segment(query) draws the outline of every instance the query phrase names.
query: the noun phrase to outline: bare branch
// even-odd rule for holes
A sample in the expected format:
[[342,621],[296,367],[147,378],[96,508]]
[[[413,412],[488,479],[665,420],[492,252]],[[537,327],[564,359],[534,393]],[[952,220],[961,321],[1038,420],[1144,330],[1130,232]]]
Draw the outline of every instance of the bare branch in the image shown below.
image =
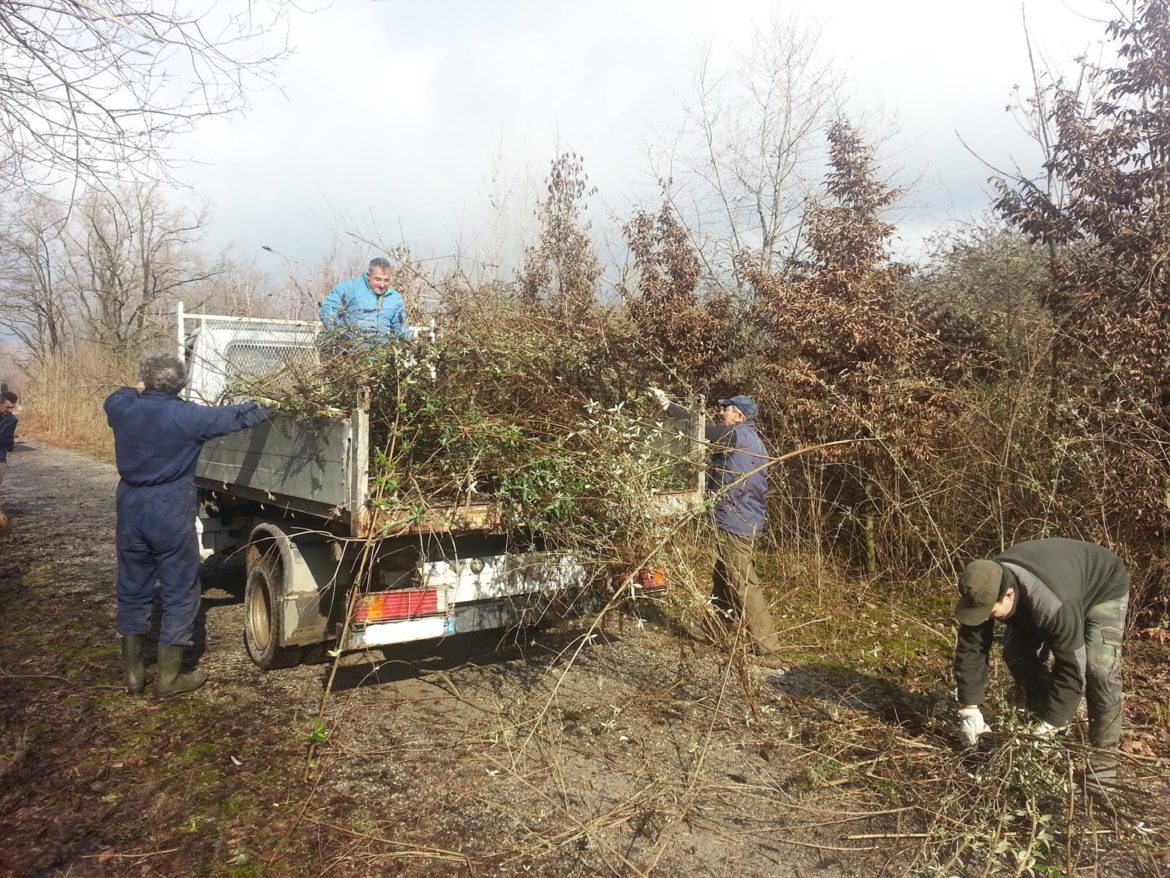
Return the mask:
[[210,4],[195,11],[177,0],[155,4],[140,0],[14,0],[0,4],[0,186],[23,188],[78,176],[116,178],[119,167],[132,163],[140,174],[165,174],[164,144],[170,135],[189,130],[201,119],[238,112],[246,108],[248,91],[270,83],[275,64],[287,53],[287,46],[269,35],[273,26],[283,21],[287,8],[284,0],[248,4],[246,14],[229,14]]

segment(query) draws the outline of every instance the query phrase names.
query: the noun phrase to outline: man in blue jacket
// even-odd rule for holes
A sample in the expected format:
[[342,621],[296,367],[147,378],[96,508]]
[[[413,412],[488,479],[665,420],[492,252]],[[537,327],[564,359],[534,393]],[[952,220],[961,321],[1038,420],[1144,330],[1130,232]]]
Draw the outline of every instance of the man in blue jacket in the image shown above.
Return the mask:
[[[13,412],[18,400],[17,395],[10,391],[4,391],[0,396],[0,487],[2,487],[7,467],[7,454],[14,449],[14,437],[18,419]],[[8,523],[7,515],[0,508],[0,527],[6,527]]]
[[400,293],[391,286],[391,264],[386,258],[378,257],[371,260],[366,274],[346,280],[335,286],[320,307],[321,320],[327,332],[348,336],[375,339],[386,339],[392,337],[411,338],[404,301]]
[[[705,437],[713,451],[708,471],[707,492],[714,500],[714,521],[716,528],[716,554],[712,596],[715,607],[740,613],[761,665],[779,667],[779,643],[770,613],[754,567],[755,540],[764,528],[766,516],[767,467],[770,458],[754,426],[759,407],[751,397],[738,395],[719,401],[721,423],[705,426]],[[671,402],[663,391],[653,387],[651,393],[669,418],[679,419],[692,417],[686,409]]]
[[142,643],[149,630],[155,579],[161,585],[162,609],[158,654],[158,696],[163,697],[195,690],[207,680],[203,671],[180,674],[184,647],[192,644],[194,626],[201,598],[199,578],[200,555],[196,531],[197,495],[193,476],[203,442],[260,424],[271,414],[253,402],[217,407],[199,405],[178,399],[187,379],[184,364],[174,356],[155,353],[141,363],[142,390],[123,386],[105,400],[104,407],[114,435],[116,463],[121,480],[117,490],[117,629],[121,637],[121,655],[128,693],[141,694],[146,686]]

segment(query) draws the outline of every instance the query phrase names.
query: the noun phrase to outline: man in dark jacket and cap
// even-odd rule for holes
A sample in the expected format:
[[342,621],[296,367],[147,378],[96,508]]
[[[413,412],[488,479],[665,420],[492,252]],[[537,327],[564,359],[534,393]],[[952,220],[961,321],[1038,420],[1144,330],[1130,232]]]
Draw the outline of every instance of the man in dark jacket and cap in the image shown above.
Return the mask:
[[[971,746],[988,729],[979,706],[985,695],[990,650],[996,621],[1004,623],[1003,652],[1005,663],[1026,696],[1028,709],[1038,719],[1032,733],[1046,737],[1058,733],[1071,723],[1082,696],[1087,699],[1090,744],[1105,751],[1116,750],[1120,739],[1122,686],[1120,669],[1123,637],[1131,579],[1121,559],[1106,548],[1078,540],[1050,538],[1016,544],[993,559],[970,562],[961,574],[955,616],[960,625],[954,662],[962,737]],[[1094,761],[1098,778],[1116,762],[1104,755]]]
[[[11,391],[5,390],[0,395],[0,487],[2,487],[7,467],[7,454],[14,449],[14,439],[18,418],[13,412],[18,401],[17,395]],[[0,528],[6,527],[8,523],[8,518],[0,505]]]
[[204,672],[180,673],[184,647],[192,644],[194,626],[201,598],[199,578],[200,555],[196,531],[197,499],[193,473],[205,441],[262,424],[270,414],[254,402],[217,407],[198,405],[177,397],[187,381],[184,363],[169,354],[154,354],[141,363],[142,389],[124,387],[113,392],[103,403],[115,441],[116,464],[121,479],[117,491],[117,625],[128,692],[141,695],[146,685],[142,643],[149,630],[155,579],[161,586],[162,610],[158,652],[158,696],[163,697],[195,690],[207,680]]
[[[750,396],[739,395],[718,401],[721,409],[721,423],[707,424],[704,435],[713,450],[708,472],[707,493],[714,498],[715,548],[716,556],[712,596],[716,606],[739,613],[750,636],[753,649],[765,666],[777,666],[779,661],[779,643],[770,613],[754,567],[755,540],[764,528],[766,516],[767,467],[770,459],[754,425],[759,408]],[[653,387],[650,392],[668,417],[679,419],[692,417],[688,410],[671,402],[663,391]]]

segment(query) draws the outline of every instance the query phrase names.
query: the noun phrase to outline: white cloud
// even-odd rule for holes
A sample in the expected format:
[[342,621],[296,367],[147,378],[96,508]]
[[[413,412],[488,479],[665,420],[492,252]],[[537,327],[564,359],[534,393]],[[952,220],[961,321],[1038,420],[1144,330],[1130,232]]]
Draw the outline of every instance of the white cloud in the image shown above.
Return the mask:
[[[647,146],[678,125],[702,47],[714,41],[714,63],[726,63],[748,50],[752,36],[778,7],[754,0],[599,0],[593,4],[459,0],[346,1],[293,20],[290,37],[296,53],[279,73],[284,90],[257,94],[247,117],[206,124],[174,150],[204,163],[183,171],[197,195],[210,200],[215,216],[214,241],[250,258],[265,243],[309,261],[330,250],[336,234],[351,230],[392,244],[405,236],[421,255],[451,252],[457,234],[466,242],[490,234],[488,199],[492,167],[502,165],[515,193],[541,191],[521,183],[527,174],[542,174],[558,145],[581,153],[602,197],[592,219],[602,221],[606,203],[616,209],[648,179]],[[1004,0],[967,4],[929,0],[877,3],[866,0],[804,0],[781,7],[822,22],[824,45],[850,77],[851,111],[897,116],[900,130],[882,149],[918,185],[907,209],[917,229],[986,205],[987,168],[964,150],[956,131],[992,163],[1035,159],[1028,142],[1004,110],[1013,84],[1026,84],[1028,72],[1018,1]],[[1070,58],[1103,33],[1102,25],[1084,21],[1062,0],[1029,0],[1029,24],[1040,48],[1056,61]],[[520,224],[532,205],[510,205]]]

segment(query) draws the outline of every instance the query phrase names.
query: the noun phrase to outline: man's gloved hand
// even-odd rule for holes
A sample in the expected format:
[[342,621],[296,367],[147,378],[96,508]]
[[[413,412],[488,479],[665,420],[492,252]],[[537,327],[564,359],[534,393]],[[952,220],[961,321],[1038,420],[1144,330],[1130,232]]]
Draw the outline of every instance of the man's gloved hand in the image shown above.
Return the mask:
[[1053,737],[1064,730],[1064,727],[1056,727],[1045,721],[1040,721],[1033,726],[1031,730],[1031,734],[1036,737],[1047,738]]
[[958,714],[960,718],[960,736],[967,747],[975,747],[979,736],[992,731],[985,721],[979,706],[971,706],[958,709]]
[[670,404],[670,399],[664,391],[656,387],[652,387],[648,389],[649,395],[656,401],[660,408],[666,410]]

